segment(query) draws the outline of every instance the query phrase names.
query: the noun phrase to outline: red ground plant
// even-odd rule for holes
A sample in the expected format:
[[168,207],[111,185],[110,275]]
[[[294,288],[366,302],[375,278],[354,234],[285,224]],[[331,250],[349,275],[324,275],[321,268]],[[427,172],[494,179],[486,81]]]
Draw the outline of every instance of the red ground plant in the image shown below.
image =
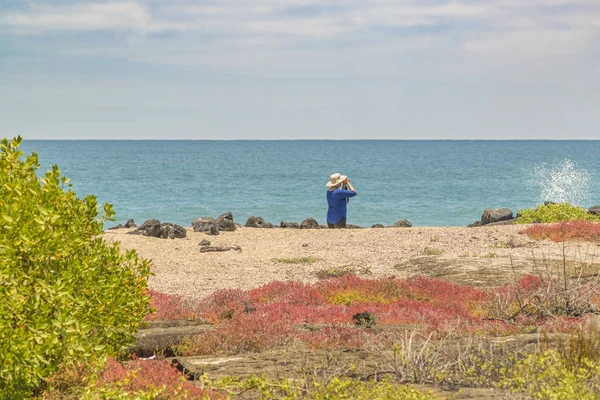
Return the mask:
[[171,399],[207,399],[214,400],[226,398],[222,394],[196,387],[190,382],[174,367],[166,360],[151,360],[133,359],[123,364],[113,359],[109,359],[103,369],[96,384],[99,389],[117,389],[134,397],[146,392],[161,392],[158,398]]
[[[220,290],[197,303],[191,314],[215,324],[215,328],[183,346],[181,350],[188,354],[237,353],[251,351],[263,351],[298,341],[314,348],[357,348],[387,340],[380,330],[357,326],[353,316],[365,312],[372,314],[378,327],[389,327],[383,330],[415,330],[439,337],[449,333],[501,336],[536,330],[568,331],[574,329],[582,319],[550,316],[528,312],[531,308],[519,312],[523,299],[538,298],[556,285],[535,276],[525,276],[516,284],[500,286],[488,292],[468,286],[425,277],[409,279],[384,278],[380,279],[366,279],[351,275],[339,277],[321,280],[313,284],[291,281],[285,282],[275,281],[248,291],[233,289]],[[172,305],[167,301],[153,303],[158,307],[162,304]],[[159,317],[169,314],[158,311]]]
[[534,224],[527,228],[523,231],[526,235],[535,240],[541,240],[548,239],[557,242],[572,240],[600,241],[600,223],[591,222],[591,221],[580,220],[578,221],[568,221],[551,224]]
[[[186,302],[182,297],[151,291],[153,312],[147,320],[186,319],[202,319],[213,323],[215,328],[180,345],[180,355],[234,354],[244,352],[259,352],[290,344],[297,341],[312,349],[364,349],[374,345],[379,348],[391,347],[404,337],[407,331],[423,332],[423,337],[439,338],[449,333],[500,336],[529,332],[533,329],[546,332],[572,332],[585,323],[585,318],[576,318],[563,315],[541,316],[534,313],[532,299],[544,302],[543,294],[552,293],[558,282],[546,280],[538,276],[525,276],[516,283],[500,286],[488,291],[431,278],[398,279],[394,278],[366,279],[351,275],[321,280],[313,284],[292,281],[284,282],[275,281],[248,291],[233,289],[220,290],[195,303]],[[194,386],[166,360],[150,360],[136,359],[123,363],[110,359],[103,369],[96,384],[99,391],[111,390],[136,396],[142,393],[160,393],[158,398],[181,399],[222,399],[224,395]],[[353,316],[364,311],[373,316],[375,323],[371,328],[357,325]],[[600,306],[600,297],[594,301]],[[529,308],[522,308],[523,304],[529,304]]]
[[148,293],[150,296],[150,306],[151,312],[147,314],[145,321],[160,320],[191,320],[196,319],[196,313],[193,307],[186,303],[182,296],[158,292],[153,290],[149,290]]

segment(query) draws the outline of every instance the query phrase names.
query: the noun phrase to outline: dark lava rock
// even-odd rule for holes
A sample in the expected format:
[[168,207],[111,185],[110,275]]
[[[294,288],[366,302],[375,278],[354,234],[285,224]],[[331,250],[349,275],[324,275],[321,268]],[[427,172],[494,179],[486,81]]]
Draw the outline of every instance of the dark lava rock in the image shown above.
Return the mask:
[[346,228],[351,229],[362,229],[362,227],[357,225],[349,224],[348,225],[347,223]]
[[203,232],[212,235],[219,235],[219,230],[215,221],[212,217],[202,217],[197,219],[192,222],[192,225],[194,232]]
[[228,220],[224,219],[226,220],[217,220],[216,223],[219,231],[235,231],[237,228],[236,224],[232,221]]
[[161,229],[161,222],[155,219],[151,219],[146,221],[139,227],[134,231],[130,233],[151,237],[158,237],[160,233]]
[[482,220],[478,220],[473,223],[468,225],[467,227],[479,227],[483,225],[481,221]]
[[185,238],[187,234],[186,229],[178,225],[170,223],[162,223],[160,231],[158,237],[163,238],[168,238],[172,239],[179,238]]
[[233,217],[232,212],[229,211],[222,214],[217,217],[217,220],[226,220],[233,221]]
[[227,212],[222,214],[215,220],[215,223],[220,231],[235,231],[237,227],[236,226],[235,222],[233,221],[233,217],[231,212]]
[[280,223],[280,227],[283,228],[290,228],[297,229],[301,226],[298,223],[294,222],[287,222],[281,221]]
[[513,214],[511,210],[507,208],[489,208],[485,209],[481,217],[482,226],[484,225],[496,222],[509,220],[513,219]]
[[373,228],[384,228],[385,226],[381,224],[374,224],[370,227]]
[[407,220],[399,220],[401,221],[396,221],[391,227],[395,228],[406,227],[412,227],[412,224]]
[[593,214],[600,216],[600,205],[598,205],[590,207],[588,211]]
[[549,201],[545,201],[544,204],[545,206],[552,205],[556,205],[557,203]]
[[315,219],[309,217],[300,223],[299,229],[320,229],[320,225],[318,223]]
[[363,326],[369,328],[375,325],[376,324],[376,320],[375,316],[371,313],[367,311],[360,313],[358,313],[353,315],[353,321],[354,319],[356,325]]
[[267,222],[261,217],[250,216],[244,226],[246,227],[259,228],[273,228],[273,226],[271,223]]
[[202,240],[199,244],[201,246],[210,246],[211,242],[205,239],[206,240]]
[[133,219],[129,219],[124,225],[120,224],[117,225],[112,227],[109,227],[108,230],[118,229],[129,228],[134,228],[138,226],[135,224]]

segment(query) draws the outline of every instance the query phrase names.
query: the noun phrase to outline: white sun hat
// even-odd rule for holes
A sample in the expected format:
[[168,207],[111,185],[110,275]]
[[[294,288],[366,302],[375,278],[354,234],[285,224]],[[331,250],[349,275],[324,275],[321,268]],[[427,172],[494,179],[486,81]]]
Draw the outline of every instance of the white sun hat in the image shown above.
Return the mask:
[[335,173],[331,175],[328,182],[327,181],[326,187],[330,187],[335,186],[344,181],[347,179],[347,176],[339,174],[340,173]]

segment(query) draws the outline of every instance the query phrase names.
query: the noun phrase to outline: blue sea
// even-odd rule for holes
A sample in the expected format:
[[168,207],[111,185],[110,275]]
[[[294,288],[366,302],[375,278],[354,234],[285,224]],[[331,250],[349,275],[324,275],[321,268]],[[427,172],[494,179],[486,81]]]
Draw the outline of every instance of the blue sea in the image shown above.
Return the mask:
[[138,224],[152,218],[187,226],[200,216],[215,216],[231,210],[235,221],[243,224],[250,215],[260,216],[275,224],[284,221],[299,222],[310,216],[324,225],[327,205],[325,184],[332,173],[339,172],[349,176],[358,193],[348,204],[348,223],[364,226],[380,223],[386,225],[405,218],[416,226],[464,226],[479,219],[484,209],[490,207],[508,207],[514,211],[538,205],[546,200],[558,202],[566,201],[586,207],[600,204],[600,141],[365,141],[25,141],[22,146],[24,153],[37,152],[41,164],[40,175],[53,164],[57,164],[65,176],[70,177],[77,195],[95,194],[101,203],[112,202],[117,213],[117,221],[108,226],[133,218]]

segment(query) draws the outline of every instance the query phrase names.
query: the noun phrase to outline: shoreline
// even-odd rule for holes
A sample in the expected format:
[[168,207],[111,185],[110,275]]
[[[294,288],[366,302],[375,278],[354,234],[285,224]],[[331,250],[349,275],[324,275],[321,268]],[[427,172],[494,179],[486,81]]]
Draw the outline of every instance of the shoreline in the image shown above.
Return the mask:
[[[532,240],[520,233],[527,225],[498,225],[475,228],[453,227],[371,228],[353,229],[270,229],[241,227],[232,232],[223,232],[215,236],[193,231],[191,227],[186,227],[186,237],[182,239],[165,239],[128,234],[132,229],[118,229],[106,231],[104,235],[108,242],[120,241],[122,249],[135,249],[141,257],[151,259],[153,276],[149,279],[149,288],[161,292],[180,295],[189,298],[202,298],[217,290],[236,288],[245,290],[257,287],[275,280],[295,280],[305,282],[316,282],[319,274],[346,270],[364,277],[387,277],[408,278],[418,274],[481,287],[490,287],[514,281],[515,275],[531,274],[537,267],[535,259],[562,260],[562,243]],[[577,254],[586,251],[586,243],[568,243],[568,256],[575,260]],[[210,240],[210,246],[231,250],[226,251],[200,252],[200,242]]]

